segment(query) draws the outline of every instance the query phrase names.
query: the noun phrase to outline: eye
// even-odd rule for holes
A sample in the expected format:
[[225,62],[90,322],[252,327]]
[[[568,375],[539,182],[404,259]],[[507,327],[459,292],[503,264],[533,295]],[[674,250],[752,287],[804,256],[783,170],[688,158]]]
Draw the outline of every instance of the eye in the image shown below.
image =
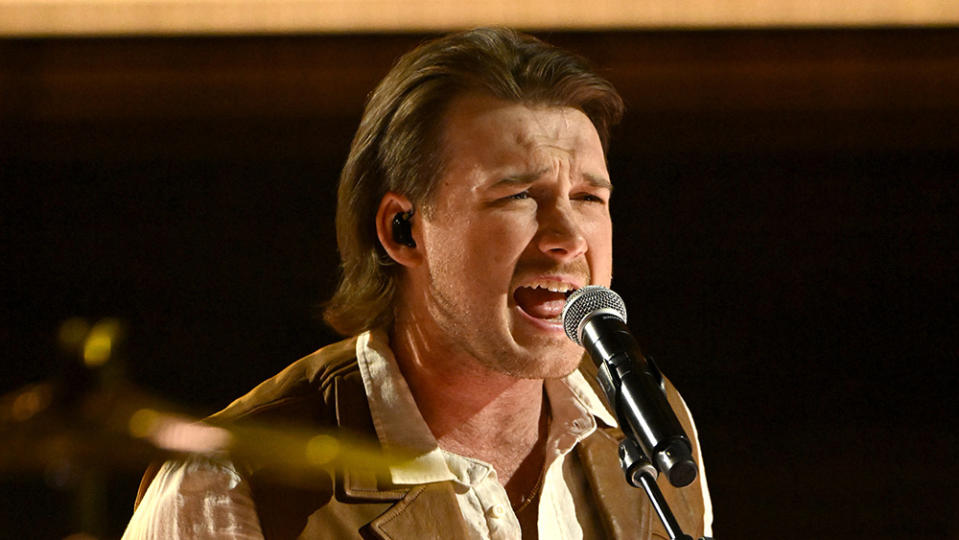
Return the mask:
[[522,200],[530,198],[530,193],[527,191],[523,191],[509,196],[508,199],[518,200]]
[[582,193],[573,197],[573,199],[585,202],[596,203],[600,203],[605,204],[606,200],[601,197],[590,193]]

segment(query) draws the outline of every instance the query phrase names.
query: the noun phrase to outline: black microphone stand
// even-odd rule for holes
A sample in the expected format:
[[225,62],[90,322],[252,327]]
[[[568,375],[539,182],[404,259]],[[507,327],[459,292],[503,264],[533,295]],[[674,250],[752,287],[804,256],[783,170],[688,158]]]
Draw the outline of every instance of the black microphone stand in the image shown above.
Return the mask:
[[[634,487],[643,488],[671,540],[694,540],[682,531],[656,481],[658,474],[650,459],[639,443],[630,422],[624,422],[619,410],[619,403],[622,398],[620,377],[611,376],[610,368],[617,372],[616,366],[611,366],[601,362],[598,372],[599,382],[610,403],[616,408],[625,437],[619,444],[619,458],[627,483]],[[647,359],[648,367],[661,379],[661,375],[651,359]],[[709,540],[704,537],[698,540]]]
[[645,454],[631,437],[627,437],[619,444],[619,457],[627,482],[634,487],[643,488],[660,519],[670,539],[683,540],[693,540],[690,536],[683,533],[660,489],[656,481],[657,472]]

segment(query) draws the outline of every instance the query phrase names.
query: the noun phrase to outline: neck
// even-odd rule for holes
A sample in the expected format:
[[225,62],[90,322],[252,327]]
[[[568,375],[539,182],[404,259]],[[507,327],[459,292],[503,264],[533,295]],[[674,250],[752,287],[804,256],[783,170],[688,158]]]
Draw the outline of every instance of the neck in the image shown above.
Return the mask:
[[521,379],[491,370],[467,354],[438,344],[433,340],[427,341],[418,327],[398,318],[391,335],[391,348],[423,417],[442,449],[488,462],[496,468],[499,481],[508,487],[514,475],[522,476],[539,472],[544,458],[543,449],[546,435],[543,381],[538,379]]

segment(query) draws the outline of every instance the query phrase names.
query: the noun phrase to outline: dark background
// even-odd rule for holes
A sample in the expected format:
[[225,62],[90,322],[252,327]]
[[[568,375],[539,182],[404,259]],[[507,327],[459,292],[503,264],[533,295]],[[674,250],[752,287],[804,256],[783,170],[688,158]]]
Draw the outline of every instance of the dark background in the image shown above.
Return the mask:
[[[615,133],[609,163],[614,182],[615,288],[627,300],[632,330],[678,386],[697,417],[720,538],[959,538],[955,418],[959,165],[959,29],[839,29],[545,33],[539,36],[586,55],[622,91],[630,111]],[[130,381],[203,415],[217,409],[287,364],[336,338],[316,317],[335,282],[337,256],[332,225],[335,183],[366,96],[397,56],[423,39],[421,35],[0,40],[0,147],[2,284],[0,393],[61,372],[54,335],[67,317],[120,316],[129,326],[126,373]],[[0,537],[55,538],[79,530],[78,482],[58,484],[46,475],[7,471],[0,476]],[[103,471],[91,532],[118,537],[131,511],[139,470]]]

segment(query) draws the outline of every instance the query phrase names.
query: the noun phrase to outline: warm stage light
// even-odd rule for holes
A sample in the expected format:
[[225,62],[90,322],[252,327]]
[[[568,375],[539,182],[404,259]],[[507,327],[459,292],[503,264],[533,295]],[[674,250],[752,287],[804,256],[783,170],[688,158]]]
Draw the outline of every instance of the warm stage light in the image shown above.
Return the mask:
[[959,24],[959,3],[954,0],[684,0],[609,0],[589,3],[578,0],[489,0],[482,2],[461,2],[449,0],[0,0],[0,36],[85,35],[150,35],[385,32],[439,32],[482,25],[503,25],[528,30],[596,30],[677,28],[830,27],[885,26],[942,26]]

